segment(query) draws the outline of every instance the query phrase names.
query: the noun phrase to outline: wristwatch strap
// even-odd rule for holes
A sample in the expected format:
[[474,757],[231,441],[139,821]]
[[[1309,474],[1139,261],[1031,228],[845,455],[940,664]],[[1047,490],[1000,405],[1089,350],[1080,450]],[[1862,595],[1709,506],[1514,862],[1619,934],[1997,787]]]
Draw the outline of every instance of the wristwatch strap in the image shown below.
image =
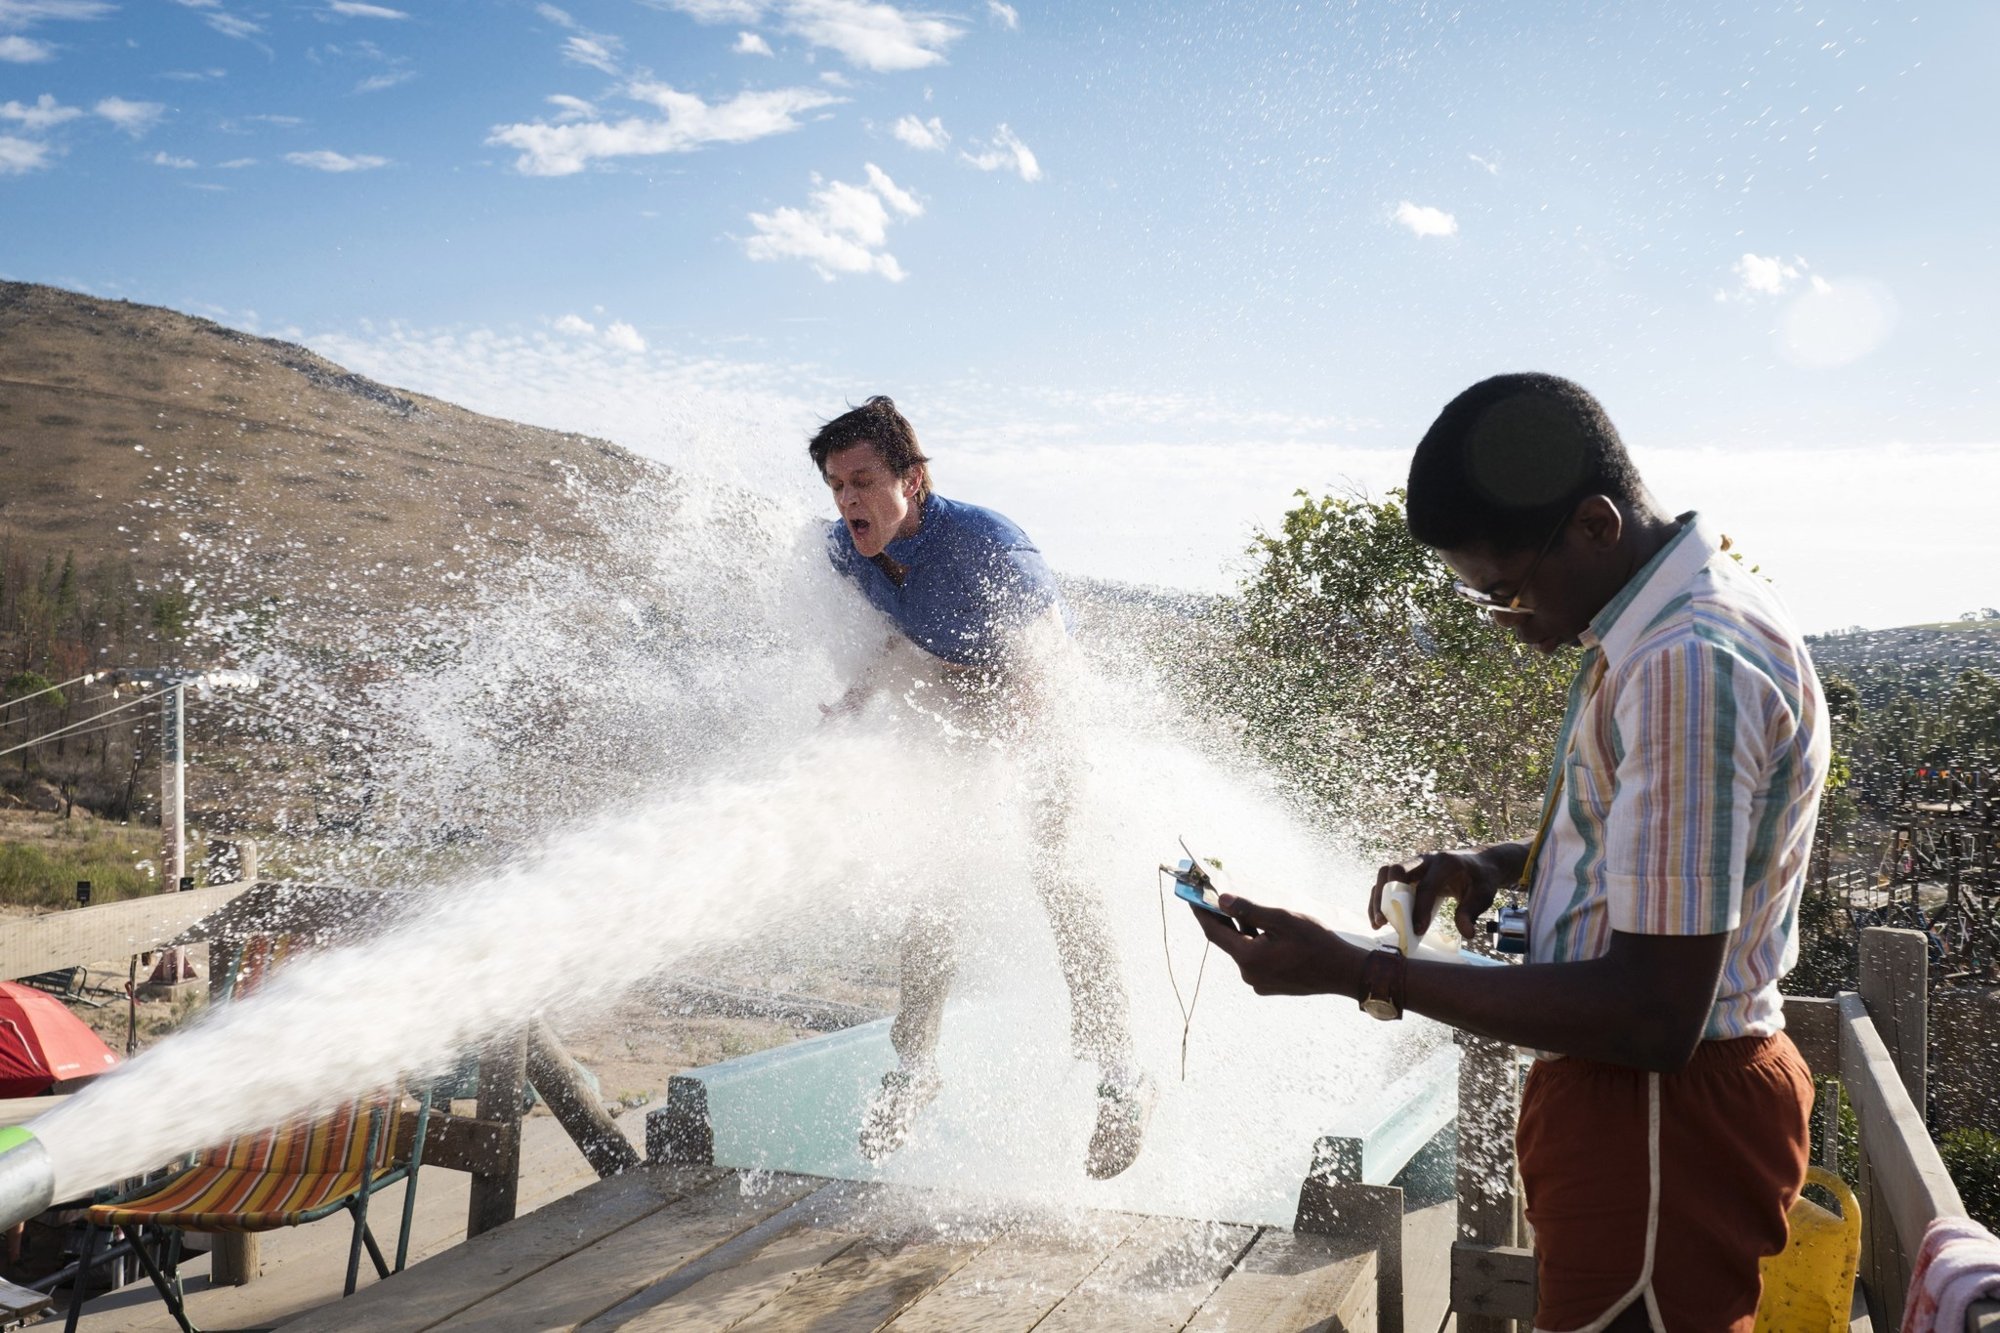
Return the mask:
[[1365,961],[1362,975],[1363,991],[1360,1007],[1372,1016],[1384,1020],[1400,1019],[1403,1015],[1407,961],[1404,955],[1393,946],[1386,945],[1369,954]]

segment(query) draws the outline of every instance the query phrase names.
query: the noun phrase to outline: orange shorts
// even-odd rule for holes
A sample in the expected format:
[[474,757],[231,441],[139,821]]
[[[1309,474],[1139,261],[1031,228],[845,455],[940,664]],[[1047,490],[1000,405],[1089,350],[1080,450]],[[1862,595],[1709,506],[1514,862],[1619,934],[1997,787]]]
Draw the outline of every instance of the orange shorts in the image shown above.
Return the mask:
[[1813,1088],[1809,1071],[1788,1037],[1780,1035],[1703,1043],[1685,1069],[1666,1075],[1576,1058],[1537,1061],[1527,1079],[1517,1133],[1518,1158],[1537,1257],[1537,1329],[1560,1333],[1599,1328],[1636,1300],[1651,1303],[1654,1326],[1672,1333],[1751,1333],[1761,1290],[1759,1258],[1785,1248],[1788,1211],[1804,1183]]

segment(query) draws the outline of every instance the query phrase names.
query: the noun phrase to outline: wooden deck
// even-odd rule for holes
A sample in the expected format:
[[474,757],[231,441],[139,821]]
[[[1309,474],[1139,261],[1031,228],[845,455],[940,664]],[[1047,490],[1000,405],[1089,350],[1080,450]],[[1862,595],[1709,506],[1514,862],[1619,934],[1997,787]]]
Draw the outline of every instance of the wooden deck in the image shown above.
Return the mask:
[[[649,1166],[589,1187],[284,1326],[288,1333],[455,1330],[655,1333],[659,1330],[994,1330],[1227,1330],[1375,1329],[1376,1253],[1339,1238],[1236,1225],[1103,1212],[1041,1216],[1007,1215],[958,1206],[943,1197],[905,1188],[703,1167]],[[1422,1248],[1442,1255],[1452,1226],[1449,1204],[1434,1207]],[[1432,1333],[1442,1320],[1441,1282],[1437,1307],[1408,1325]]]

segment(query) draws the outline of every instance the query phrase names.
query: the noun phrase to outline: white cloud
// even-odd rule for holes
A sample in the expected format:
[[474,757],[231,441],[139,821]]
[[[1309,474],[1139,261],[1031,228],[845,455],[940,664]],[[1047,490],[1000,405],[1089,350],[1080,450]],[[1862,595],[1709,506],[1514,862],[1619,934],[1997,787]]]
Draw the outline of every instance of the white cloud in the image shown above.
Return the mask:
[[363,154],[351,155],[323,149],[306,152],[294,152],[285,154],[285,160],[292,164],[328,173],[342,173],[379,168],[388,164],[389,159],[380,156]]
[[593,33],[573,35],[566,40],[561,52],[564,59],[570,62],[590,67],[615,76],[620,72],[617,59],[622,50],[622,40],[614,36]]
[[757,55],[770,57],[775,54],[766,39],[754,32],[740,31],[732,48],[736,54]]
[[0,175],[23,174],[47,165],[47,145],[7,135],[0,135]]
[[605,342],[616,349],[633,353],[643,353],[646,349],[645,341],[632,324],[622,321],[614,321],[605,328],[604,335]]
[[754,23],[761,19],[769,6],[762,0],[663,0],[665,7],[687,15],[699,22],[711,24],[728,23]]
[[786,31],[838,53],[854,65],[878,72],[894,72],[928,67],[943,62],[946,49],[964,30],[945,18],[902,10],[891,4],[856,0],[787,0],[783,23]]
[[257,164],[257,159],[250,157],[244,157],[227,160],[217,164],[219,168],[232,170],[246,168]]
[[81,108],[61,106],[51,94],[44,93],[31,105],[12,100],[0,105],[0,118],[19,123],[26,131],[39,132],[85,115]]
[[922,68],[941,63],[950,44],[964,34],[964,28],[953,19],[935,14],[907,10],[880,0],[654,0],[658,5],[684,14],[702,23],[752,25],[774,19],[783,31],[840,55],[851,64],[877,72],[891,72]]
[[181,6],[200,12],[205,23],[214,30],[226,36],[241,40],[247,40],[264,31],[260,24],[229,12],[222,8],[220,0],[176,0]]
[[999,0],[988,0],[988,13],[995,21],[1011,31],[1019,29],[1019,13],[1014,7]]
[[16,35],[0,37],[0,61],[20,64],[45,62],[54,59],[54,47],[47,43]]
[[220,67],[212,67],[204,70],[175,70],[165,72],[161,77],[176,81],[187,82],[202,82],[226,78],[227,70]]
[[1484,158],[1477,154],[1468,153],[1468,159],[1491,175],[1496,176],[1500,174],[1500,165],[1498,161]]
[[568,313],[558,318],[553,325],[558,332],[576,336],[594,337],[597,331],[594,325],[576,314]]
[[1898,304],[1885,284],[1867,279],[1826,279],[1814,274],[1807,289],[1794,299],[1780,315],[1778,333],[1780,354],[1792,364],[1809,369],[1831,369],[1856,362],[1879,348],[1893,332],[1899,317]]
[[961,151],[961,158],[982,171],[1011,170],[1028,182],[1040,180],[1042,172],[1035,155],[1005,124],[1001,124],[996,131],[989,147],[977,154]]
[[0,27],[23,28],[42,21],[71,21],[103,18],[115,11],[116,6],[103,0],[0,0]]
[[399,69],[371,76],[360,81],[353,89],[358,95],[388,89],[415,78],[415,70]]
[[1417,205],[1409,201],[1402,201],[1392,217],[1395,222],[1405,227],[1418,237],[1447,237],[1457,235],[1458,225],[1454,216],[1435,207]]
[[568,94],[549,95],[545,100],[557,109],[557,120],[566,121],[593,117],[598,114],[597,108],[592,103]]
[[536,6],[536,12],[545,19],[567,29],[573,29],[577,27],[576,21],[568,12],[552,4],[542,3]]
[[941,151],[950,143],[950,136],[942,125],[940,118],[934,116],[927,121],[919,120],[915,115],[903,115],[892,127],[892,134],[901,142],[915,149],[926,151]]
[[139,137],[154,126],[167,109],[162,104],[127,100],[121,97],[113,96],[99,100],[93,108],[96,114],[132,136]]
[[641,82],[629,86],[626,93],[663,111],[663,119],[631,117],[616,122],[588,121],[566,124],[531,123],[497,126],[486,143],[520,150],[514,168],[527,175],[568,175],[585,169],[593,160],[693,151],[708,143],[742,143],[799,128],[798,114],[834,103],[841,99],[815,89],[799,88],[747,92],[713,105],[663,84]]
[[1805,274],[1808,266],[1801,257],[1788,261],[1776,256],[1763,257],[1747,252],[1731,268],[1739,281],[1739,294],[1745,297],[1760,295],[1773,296],[1782,295]]
[[757,233],[744,241],[746,256],[757,261],[803,259],[824,279],[830,282],[842,274],[876,274],[897,283],[907,276],[897,259],[885,249],[892,212],[905,218],[921,215],[922,205],[873,163],[865,165],[869,184],[859,185],[831,180],[813,191],[806,209],[786,207],[748,216]]
[[339,16],[393,20],[405,20],[411,16],[406,12],[360,0],[330,0],[329,9]]
[[193,159],[171,155],[163,151],[157,151],[149,160],[153,165],[182,170],[198,168],[199,164]]

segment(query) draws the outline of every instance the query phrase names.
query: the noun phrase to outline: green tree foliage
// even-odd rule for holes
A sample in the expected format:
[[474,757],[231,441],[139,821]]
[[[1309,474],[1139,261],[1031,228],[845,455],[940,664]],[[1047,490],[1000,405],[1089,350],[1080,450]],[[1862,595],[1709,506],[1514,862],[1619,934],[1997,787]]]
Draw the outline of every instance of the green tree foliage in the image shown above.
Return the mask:
[[1574,664],[1566,655],[1550,660],[1521,647],[1451,591],[1450,570],[1407,532],[1400,492],[1382,500],[1301,493],[1277,531],[1258,534],[1251,550],[1259,562],[1235,605],[1237,655],[1221,691],[1255,747],[1323,817],[1389,851],[1446,841],[1482,841],[1532,832]]
[[1990,1229],[2000,1228],[2000,1136],[1979,1129],[1958,1129],[1946,1133],[1939,1144],[1940,1152],[1970,1217]]

